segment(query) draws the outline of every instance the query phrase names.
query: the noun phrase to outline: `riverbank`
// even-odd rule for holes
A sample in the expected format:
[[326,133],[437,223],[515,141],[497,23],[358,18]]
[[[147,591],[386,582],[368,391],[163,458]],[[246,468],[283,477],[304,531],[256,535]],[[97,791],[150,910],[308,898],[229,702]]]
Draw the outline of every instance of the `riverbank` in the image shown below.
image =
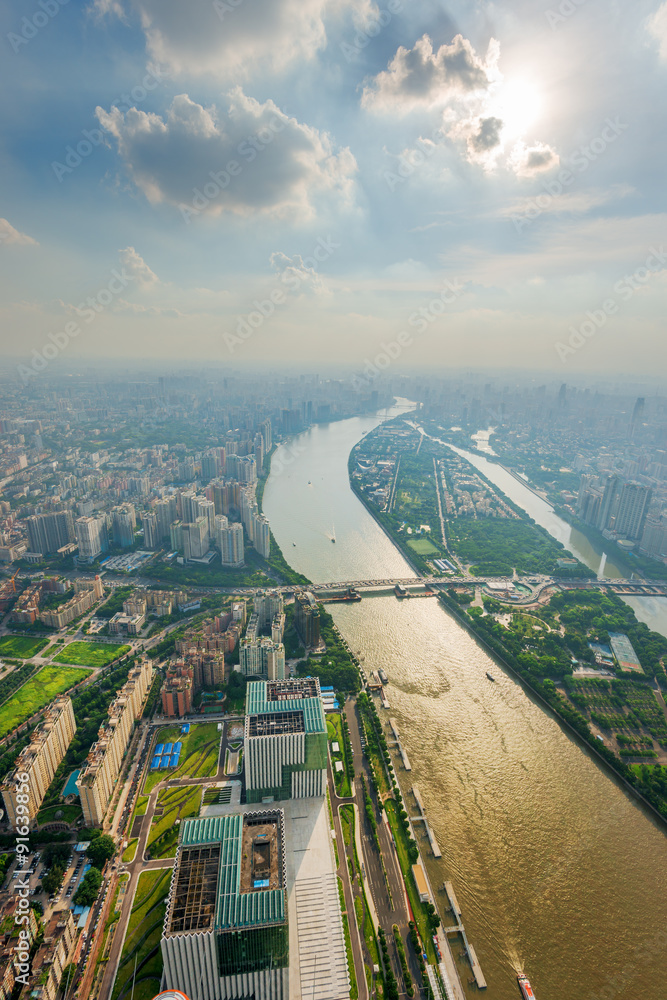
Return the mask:
[[[492,658],[511,673],[566,729],[576,737],[577,741],[593,754],[616,779],[623,783],[624,787],[649,810],[660,822],[663,828],[667,831],[667,805],[659,806],[651,802],[628,778],[635,773],[603,744],[598,746],[597,737],[592,734],[584,717],[566,705],[561,696],[527,678],[525,673],[514,660],[507,650],[499,651],[495,641],[491,642],[475,624],[467,613],[445,593],[441,592],[438,599],[456,619],[475,639]],[[587,727],[585,732],[582,723]]]

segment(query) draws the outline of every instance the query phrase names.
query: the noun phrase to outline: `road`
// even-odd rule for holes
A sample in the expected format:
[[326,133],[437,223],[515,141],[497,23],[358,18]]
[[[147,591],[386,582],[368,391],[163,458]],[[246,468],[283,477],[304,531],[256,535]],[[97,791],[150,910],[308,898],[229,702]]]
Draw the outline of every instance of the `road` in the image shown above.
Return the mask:
[[[413,980],[416,986],[421,982],[421,974],[408,937],[408,923],[411,918],[402,876],[390,830],[374,801],[378,835],[387,876],[386,881],[380,857],[374,843],[371,827],[367,818],[361,777],[365,780],[367,789],[371,789],[371,776],[370,767],[362,750],[359,720],[355,699],[348,699],[345,707],[354,759],[355,778],[352,798],[338,799],[331,779],[330,786],[337,842],[342,852],[344,845],[339,816],[340,806],[347,802],[356,804],[360,825],[360,837],[362,857],[366,878],[366,892],[372,901],[379,925],[385,932],[393,972],[399,985],[399,994],[405,995],[401,969],[393,933],[393,924],[399,926]],[[346,909],[355,916],[349,895],[361,896],[361,887],[357,879],[350,885],[347,862],[343,863],[341,858],[340,872],[346,892]],[[366,962],[372,969],[370,957],[362,938],[361,947]],[[354,945],[354,935],[352,934],[355,969],[359,967]],[[364,985],[357,970],[360,996]],[[353,860],[353,849],[348,847],[345,855]]]

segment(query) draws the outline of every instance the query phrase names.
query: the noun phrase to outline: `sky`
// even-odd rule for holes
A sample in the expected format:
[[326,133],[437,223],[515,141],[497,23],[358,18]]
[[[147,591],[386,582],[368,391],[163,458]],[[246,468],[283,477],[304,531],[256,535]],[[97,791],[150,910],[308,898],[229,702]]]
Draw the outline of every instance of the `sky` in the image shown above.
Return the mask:
[[47,369],[111,358],[220,365],[347,364],[360,372],[428,366],[433,370],[477,366],[551,371],[570,378],[587,373],[655,374],[665,368],[667,89],[667,2],[600,0],[490,1],[482,0],[131,0],[8,0],[0,12],[0,359],[25,380]]

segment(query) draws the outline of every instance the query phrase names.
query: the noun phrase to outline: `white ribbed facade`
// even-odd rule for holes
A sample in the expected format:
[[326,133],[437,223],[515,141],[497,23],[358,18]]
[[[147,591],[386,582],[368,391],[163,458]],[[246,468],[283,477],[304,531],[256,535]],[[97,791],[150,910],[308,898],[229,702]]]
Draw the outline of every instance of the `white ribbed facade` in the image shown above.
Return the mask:
[[291,792],[292,798],[307,798],[324,796],[326,791],[326,783],[327,775],[326,770],[306,770],[302,771],[293,772],[291,776]]
[[249,790],[276,788],[282,785],[282,766],[303,764],[305,757],[305,732],[299,732],[249,738],[246,732],[245,747],[246,785]]
[[171,936],[163,936],[161,945],[164,965],[164,982],[174,984],[189,997],[199,1000],[235,1000],[240,997],[254,997],[258,1000],[289,1000],[289,969],[285,968],[221,977],[216,974],[218,966],[215,935],[212,931]]

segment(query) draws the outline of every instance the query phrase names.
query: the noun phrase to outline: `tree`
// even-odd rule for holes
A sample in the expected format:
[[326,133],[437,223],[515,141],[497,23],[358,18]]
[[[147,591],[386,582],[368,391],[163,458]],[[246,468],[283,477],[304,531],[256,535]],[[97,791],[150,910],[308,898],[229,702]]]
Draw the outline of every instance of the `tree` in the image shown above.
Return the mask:
[[39,901],[32,901],[30,905],[31,909],[33,909],[38,915],[43,916],[44,910],[42,903]]
[[86,874],[73,898],[74,903],[84,906],[90,906],[95,900],[99,892],[102,881],[102,873],[96,868],[92,866]]
[[54,864],[42,880],[42,886],[45,891],[51,894],[57,891],[61,884],[65,871],[64,867],[58,864]]
[[[58,843],[50,842],[44,849],[41,856],[42,863],[48,868],[61,862],[66,862],[69,858],[71,849],[69,844],[65,843]],[[64,871],[64,863],[62,866]]]
[[114,854],[116,850],[116,845],[112,837],[107,834],[103,834],[92,841],[87,849],[87,856],[93,866],[98,869],[102,869],[104,865]]

